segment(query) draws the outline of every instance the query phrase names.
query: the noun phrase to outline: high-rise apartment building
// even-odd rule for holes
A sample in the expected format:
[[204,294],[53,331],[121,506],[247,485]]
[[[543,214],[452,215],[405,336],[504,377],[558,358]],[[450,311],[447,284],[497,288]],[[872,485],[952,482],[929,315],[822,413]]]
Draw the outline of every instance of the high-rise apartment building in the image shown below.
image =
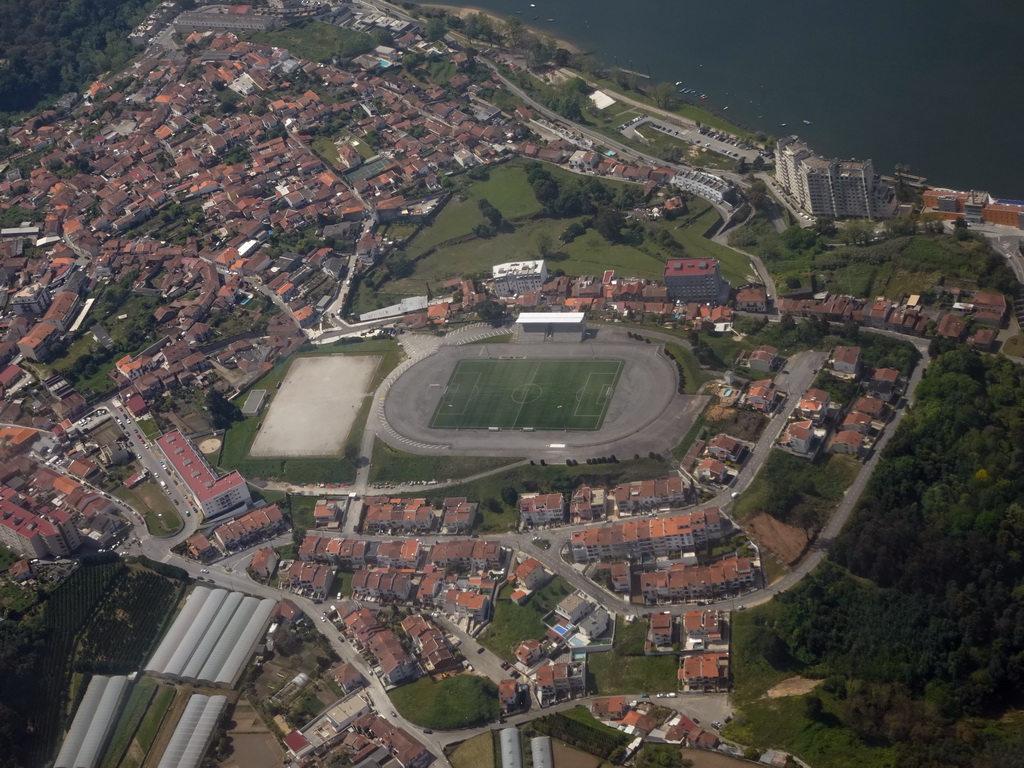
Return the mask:
[[889,218],[896,214],[897,202],[893,188],[880,180],[876,174],[871,160],[857,161],[844,161],[822,158],[814,154],[807,145],[795,136],[789,136],[779,141],[776,153],[776,177],[779,183],[803,209],[812,215],[839,219],[848,218]]

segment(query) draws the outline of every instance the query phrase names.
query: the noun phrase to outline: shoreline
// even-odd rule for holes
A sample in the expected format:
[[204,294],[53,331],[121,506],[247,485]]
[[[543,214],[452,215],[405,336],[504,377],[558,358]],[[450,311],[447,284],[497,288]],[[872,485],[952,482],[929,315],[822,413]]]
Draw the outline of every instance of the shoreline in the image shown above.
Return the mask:
[[[649,110],[692,122],[705,122],[697,117],[690,117],[671,110],[663,110],[640,101],[628,91],[609,83],[594,83],[590,76],[569,66],[559,68],[573,73],[594,87],[611,92],[620,97],[620,101],[633,102],[635,107]],[[464,18],[475,13],[479,13],[489,18],[496,24],[504,24],[506,19],[490,11],[474,6],[454,6],[441,3],[425,2],[416,2],[418,8],[442,10],[450,14]],[[752,135],[757,132],[733,122],[723,115],[698,105],[690,105],[725,124],[725,130],[736,135],[746,133]],[[537,27],[524,23],[523,26],[535,34],[554,39],[557,45],[575,54],[593,54],[567,41],[545,33]],[[460,31],[454,33],[465,37]],[[659,82],[651,80],[652,84]]]
[[[463,19],[470,15],[477,13],[484,15],[497,24],[504,24],[508,17],[502,17],[495,13],[475,6],[454,6],[441,3],[425,2],[427,3],[416,2],[418,8],[442,10],[451,15],[455,15]],[[558,47],[562,47],[574,54],[584,54],[588,52],[568,41],[561,39],[539,27],[529,24],[524,21],[522,26],[541,38],[550,38],[554,40]],[[456,34],[461,34],[456,30]]]

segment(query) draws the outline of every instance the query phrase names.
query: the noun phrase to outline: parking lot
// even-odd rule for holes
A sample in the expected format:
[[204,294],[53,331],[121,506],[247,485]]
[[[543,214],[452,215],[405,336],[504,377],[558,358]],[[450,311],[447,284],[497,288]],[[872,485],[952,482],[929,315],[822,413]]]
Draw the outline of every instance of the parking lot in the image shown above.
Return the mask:
[[758,156],[759,151],[736,138],[725,134],[716,132],[706,127],[691,128],[646,116],[640,116],[618,127],[626,137],[643,139],[645,135],[636,133],[640,129],[655,130],[684,142],[698,146],[734,159],[742,159],[751,162]]

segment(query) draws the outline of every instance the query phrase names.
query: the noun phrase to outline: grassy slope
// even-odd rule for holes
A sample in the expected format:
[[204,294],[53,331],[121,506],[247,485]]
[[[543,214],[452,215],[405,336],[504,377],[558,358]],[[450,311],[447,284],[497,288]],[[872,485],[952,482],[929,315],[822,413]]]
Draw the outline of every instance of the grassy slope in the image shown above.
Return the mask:
[[377,439],[374,446],[373,462],[370,474],[370,482],[401,482],[457,479],[467,477],[516,462],[516,458],[502,457],[470,456],[423,456],[407,453],[394,449]]

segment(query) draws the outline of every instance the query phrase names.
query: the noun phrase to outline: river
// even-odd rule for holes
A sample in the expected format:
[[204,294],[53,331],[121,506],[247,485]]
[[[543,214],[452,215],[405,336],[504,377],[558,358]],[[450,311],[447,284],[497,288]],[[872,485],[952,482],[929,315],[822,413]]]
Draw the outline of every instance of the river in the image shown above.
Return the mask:
[[1020,126],[1024,124],[1024,63],[1019,36],[1024,25],[1024,4],[1016,0],[979,0],[969,5],[949,0],[861,0],[853,4],[834,0],[733,0],[723,3],[676,0],[538,0],[535,8],[522,0],[443,0],[446,4],[477,7],[503,17],[516,14],[525,23],[593,53],[600,61],[651,74],[654,80],[677,81],[709,95],[702,104],[747,127],[775,135],[798,133],[821,155],[873,160],[879,173],[892,173],[897,162],[928,178],[933,185],[986,190],[999,197],[1024,198],[1024,165]]

